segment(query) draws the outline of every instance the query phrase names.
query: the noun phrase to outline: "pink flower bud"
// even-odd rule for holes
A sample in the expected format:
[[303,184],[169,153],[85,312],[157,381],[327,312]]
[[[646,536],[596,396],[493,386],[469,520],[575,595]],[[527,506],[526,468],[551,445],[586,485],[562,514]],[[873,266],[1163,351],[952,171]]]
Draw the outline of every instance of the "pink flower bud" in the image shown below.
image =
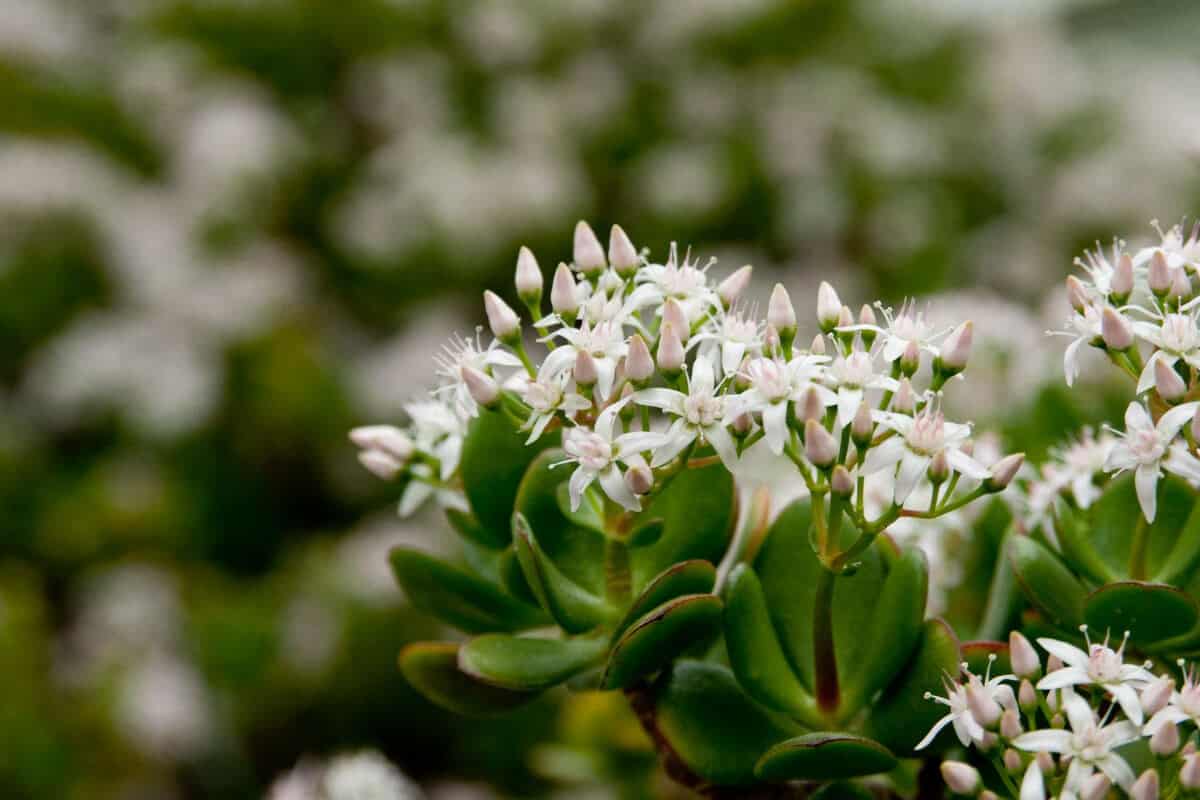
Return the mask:
[[527,247],[522,246],[519,251],[515,275],[515,285],[519,296],[528,303],[535,303],[541,298],[543,290],[543,278],[540,268],[534,255]]
[[947,339],[941,353],[941,363],[944,369],[957,372],[964,369],[968,361],[971,349],[973,336],[973,325],[972,321],[966,321],[954,330]]
[[1048,656],[1046,668],[1046,672],[1049,673],[1057,671],[1063,668],[1064,666],[1063,662],[1055,655],[1052,654]]
[[906,377],[899,382],[899,386],[893,397],[891,406],[893,411],[904,414],[912,414],[915,409],[915,395],[910,382]]
[[675,373],[682,369],[685,358],[685,354],[681,338],[670,323],[664,323],[661,329],[657,357],[659,368],[668,373]]
[[842,304],[834,288],[828,283],[823,281],[818,288],[817,307],[817,316],[820,327],[824,332],[828,332],[837,326]]
[[826,468],[832,465],[838,457],[838,444],[832,435],[814,419],[808,419],[805,425],[805,455],[811,463],[820,468]]
[[764,352],[768,354],[773,354],[778,352],[781,346],[780,335],[775,326],[768,323],[765,330],[764,337]]
[[1002,708],[989,694],[977,676],[972,675],[966,686],[966,694],[968,707],[975,718],[984,727],[989,728],[998,722],[1002,713]]
[[834,493],[844,497],[849,497],[853,494],[854,488],[854,479],[851,474],[843,465],[839,464],[833,470],[830,480],[830,488]]
[[520,321],[518,316],[508,304],[493,292],[489,290],[484,292],[484,301],[486,313],[492,333],[498,339],[505,341],[510,341],[520,333]]
[[581,220],[577,224],[574,231],[573,254],[573,261],[575,269],[586,274],[602,271],[606,266],[604,251],[596,235],[587,222]]
[[732,429],[735,435],[739,436],[745,436],[752,430],[754,423],[752,415],[747,412],[743,412],[735,417],[732,422]]
[[1140,703],[1144,712],[1148,716],[1152,716],[1166,706],[1174,692],[1175,684],[1174,680],[1165,674],[1154,679],[1143,688],[1140,695]]
[[565,316],[572,316],[578,311],[579,301],[576,283],[570,269],[566,264],[560,263],[557,268],[554,275],[551,288],[551,306],[556,313]]
[[1043,775],[1053,775],[1056,770],[1056,765],[1053,756],[1047,752],[1043,751],[1036,754],[1035,761]]
[[1008,747],[1003,756],[1003,761],[1006,771],[1014,774],[1019,773],[1023,765],[1020,755],[1016,750]]
[[1168,403],[1175,403],[1182,399],[1187,391],[1187,386],[1174,368],[1163,359],[1155,359],[1154,370],[1155,388],[1160,397]]
[[402,463],[407,461],[412,457],[415,448],[409,436],[398,428],[388,425],[372,425],[359,427],[350,431],[349,438],[358,447],[364,450],[380,450]]
[[1025,453],[1015,453],[1004,457],[990,468],[991,475],[986,482],[987,489],[991,491],[1001,491],[1009,485],[1024,463]]
[[577,350],[576,358],[573,369],[573,377],[576,383],[581,386],[590,386],[596,383],[598,379],[598,370],[594,357],[586,350]]
[[1192,284],[1185,269],[1181,267],[1173,270],[1172,283],[1169,293],[1169,298],[1185,300],[1191,297],[1193,289]]
[[1172,722],[1166,722],[1157,729],[1150,739],[1150,746],[1151,752],[1160,757],[1166,757],[1174,754],[1179,749],[1180,738],[1177,725]]
[[1134,783],[1129,792],[1130,800],[1158,800],[1159,792],[1159,776],[1154,768],[1147,768],[1138,778]]
[[877,321],[876,316],[870,305],[864,304],[860,309],[858,321],[863,325],[875,325]]
[[848,327],[854,325],[854,320],[853,313],[848,306],[843,306],[839,313],[837,327]]
[[1134,270],[1131,256],[1127,253],[1122,253],[1115,268],[1110,285],[1112,294],[1119,298],[1127,298],[1132,292],[1134,284]]
[[1108,348],[1115,351],[1124,351],[1133,345],[1134,339],[1132,328],[1128,320],[1111,306],[1105,306],[1101,316],[1101,329],[1103,341]]
[[1022,728],[1018,712],[1014,709],[1006,709],[1002,715],[1000,723],[1000,734],[1007,739],[1014,739],[1022,733]]
[[681,341],[686,342],[690,335],[690,324],[687,315],[682,306],[675,298],[668,298],[662,308],[662,317],[665,325],[669,325],[679,334]]
[[390,480],[394,478],[404,465],[387,453],[379,450],[365,450],[358,453],[358,460],[365,468],[378,477],[385,480]]
[[912,376],[920,368],[921,354],[918,343],[914,340],[910,340],[907,344],[900,358],[900,368],[902,373],[906,376]]
[[826,351],[826,343],[824,337],[819,334],[814,337],[810,350],[810,353],[817,355],[825,355]]
[[1159,250],[1152,255],[1148,271],[1148,283],[1152,292],[1160,297],[1166,295],[1170,288],[1172,281],[1171,270],[1163,251]]
[[642,382],[648,380],[654,375],[655,365],[647,345],[640,334],[633,334],[630,338],[625,359],[625,374],[631,381]]
[[732,306],[749,285],[752,274],[752,265],[744,265],[720,282],[717,287],[717,293],[723,305],[727,309]]
[[1076,277],[1072,275],[1066,279],[1067,294],[1070,304],[1075,311],[1080,314],[1084,313],[1088,305],[1087,291],[1082,282]]
[[1085,780],[1082,785],[1080,795],[1080,800],[1103,800],[1108,794],[1111,788],[1111,780],[1102,772],[1097,771]]
[[851,423],[851,435],[856,444],[864,446],[869,444],[874,432],[874,424],[872,419],[870,407],[865,402],[860,404],[858,409]]
[[1011,631],[1009,637],[1009,644],[1010,660],[1014,674],[1022,678],[1031,678],[1037,676],[1041,668],[1040,658],[1030,641],[1018,631]]
[[979,773],[971,766],[963,762],[947,760],[941,764],[941,774],[947,786],[954,793],[964,795],[974,795],[980,783]]
[[769,301],[767,317],[767,321],[783,336],[794,333],[797,325],[796,315],[787,290],[783,285],[777,283],[772,292]]
[[635,272],[640,265],[640,256],[628,236],[620,226],[615,224],[611,227],[608,252],[608,261],[619,275],[629,275]]
[[495,379],[479,370],[469,366],[462,366],[461,371],[461,377],[471,397],[481,406],[489,408],[495,405],[498,401],[500,389]]
[[1027,679],[1023,679],[1020,684],[1018,690],[1018,703],[1023,710],[1029,711],[1037,707],[1037,696],[1036,691],[1031,681]]
[[654,485],[654,478],[651,470],[644,460],[639,457],[635,462],[630,464],[624,475],[626,486],[636,495],[644,495],[651,491]]
[[825,406],[816,388],[808,385],[801,393],[796,405],[797,414],[800,420],[804,421],[813,420],[820,422],[825,414]]
[[930,481],[935,484],[939,484],[945,481],[949,477],[950,469],[945,450],[939,450],[930,461],[927,471],[927,476]]
[[1200,755],[1193,753],[1185,758],[1180,771],[1180,782],[1185,789],[1195,789],[1200,788]]

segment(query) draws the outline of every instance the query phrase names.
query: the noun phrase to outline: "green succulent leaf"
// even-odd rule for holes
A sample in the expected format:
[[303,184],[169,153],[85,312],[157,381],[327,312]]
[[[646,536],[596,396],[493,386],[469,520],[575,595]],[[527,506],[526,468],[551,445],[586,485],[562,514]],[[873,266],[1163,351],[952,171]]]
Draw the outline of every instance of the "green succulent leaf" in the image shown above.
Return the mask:
[[604,568],[605,540],[604,535],[589,527],[576,524],[564,514],[558,499],[559,489],[565,485],[573,471],[569,467],[553,467],[565,457],[561,450],[548,450],[539,455],[530,466],[521,482],[515,501],[515,511],[521,514],[534,534],[539,548],[562,575],[591,595],[603,596],[605,583]]
[[505,634],[486,634],[471,640],[461,647],[458,653],[458,665],[461,671],[486,683],[514,690],[533,691],[543,690],[559,684],[599,663],[607,648],[607,639],[602,637],[592,638],[557,639],[512,636]]
[[531,701],[538,696],[538,692],[516,691],[487,684],[461,671],[458,666],[458,644],[438,642],[421,642],[408,645],[400,652],[399,665],[402,673],[412,686],[432,702],[453,712],[467,716],[492,716],[506,713]]
[[811,795],[812,800],[873,800],[874,796],[867,788],[859,784],[848,781],[836,781],[823,786]]
[[629,536],[629,547],[634,548],[648,547],[660,541],[665,528],[664,520],[657,518],[643,521]]
[[690,560],[671,566],[651,581],[634,601],[614,631],[613,640],[617,641],[627,628],[644,615],[672,599],[685,595],[712,593],[716,579],[716,569],[710,562],[698,560]]
[[1055,522],[1055,533],[1064,557],[1078,572],[1097,583],[1103,583],[1119,579],[1120,574],[1098,554],[1088,539],[1089,533],[1089,526],[1080,513],[1065,507],[1057,516]]
[[1173,546],[1154,577],[1154,582],[1181,585],[1194,575],[1195,568],[1200,560],[1200,502],[1195,502],[1182,530],[1177,537]]
[[1113,636],[1120,637],[1126,630],[1130,631],[1130,640],[1139,646],[1150,647],[1165,640],[1186,634],[1194,628],[1200,619],[1200,612],[1194,600],[1181,590],[1167,585],[1133,581],[1107,584],[1087,597],[1083,617],[1096,636],[1110,631]]
[[390,562],[395,576],[414,607],[433,615],[453,626],[471,634],[492,631],[517,631],[546,624],[549,620],[540,609],[522,602],[504,592],[498,587],[466,571],[418,551],[405,548],[394,548],[390,554]]
[[761,779],[771,781],[798,780],[834,780],[874,774],[889,771],[897,766],[898,760],[885,746],[873,740],[847,733],[835,732],[813,732],[781,742],[763,754],[756,766],[755,773]]
[[1072,628],[1082,623],[1085,588],[1048,548],[1028,536],[1012,536],[1008,543],[1008,555],[1015,574],[1029,600],[1061,625]]
[[669,675],[655,687],[655,720],[658,731],[674,752],[696,775],[716,785],[744,785],[755,782],[754,767],[760,756],[775,743],[799,732],[793,724],[760,708],[744,693],[728,669],[716,664],[685,659],[675,663]]
[[537,607],[539,602],[528,582],[520,563],[516,545],[514,544],[501,553],[497,559],[497,571],[499,582],[507,592],[516,598],[533,606]]
[[719,631],[722,605],[720,598],[710,594],[697,594],[675,598],[648,612],[627,629],[612,649],[602,682],[603,687],[609,689],[626,687],[656,672],[692,646],[707,640]]
[[463,443],[459,469],[467,498],[479,527],[471,533],[497,550],[506,546],[511,542],[510,518],[522,478],[539,453],[555,444],[557,436],[545,436],[533,445],[525,445],[526,434],[519,431],[503,413],[481,408],[479,414],[471,423]]
[[[913,749],[944,713],[945,707],[925,698],[927,692],[942,694],[944,676],[957,674],[960,660],[959,644],[950,626],[940,619],[931,619],[924,623],[920,640],[912,657],[903,671],[881,695],[872,708],[864,731],[902,757],[915,754]],[[946,737],[952,739],[953,735],[947,731]]]
[[961,642],[960,649],[961,661],[967,664],[968,668],[972,673],[982,676],[990,671],[991,675],[1012,673],[1009,649],[1007,642],[983,640]]
[[[1140,579],[1166,571],[1169,575],[1177,570],[1169,558],[1185,533],[1196,504],[1196,493],[1181,479],[1169,475],[1158,483],[1158,509],[1155,521],[1148,527],[1145,560],[1147,574],[1131,575],[1131,552],[1142,513],[1137,498],[1133,475],[1129,474],[1111,481],[1087,513],[1088,525],[1086,532],[1087,540],[1108,566],[1113,577]],[[1200,537],[1200,533],[1192,532],[1190,536]],[[1188,546],[1200,547],[1199,543]]]
[[466,541],[490,550],[502,549],[508,545],[510,537],[497,537],[494,532],[483,526],[473,514],[454,508],[447,508],[445,512],[447,519],[456,532]]
[[813,698],[800,682],[785,656],[772,622],[760,581],[751,566],[740,564],[732,571],[725,591],[724,632],[730,664],[739,682],[754,699],[768,707],[791,714],[814,725],[819,725],[821,717]]
[[581,587],[560,571],[555,563],[543,551],[524,518],[518,511],[513,520],[516,552],[523,573],[533,593],[541,605],[567,633],[584,633],[609,620],[614,614],[613,609],[601,598]]

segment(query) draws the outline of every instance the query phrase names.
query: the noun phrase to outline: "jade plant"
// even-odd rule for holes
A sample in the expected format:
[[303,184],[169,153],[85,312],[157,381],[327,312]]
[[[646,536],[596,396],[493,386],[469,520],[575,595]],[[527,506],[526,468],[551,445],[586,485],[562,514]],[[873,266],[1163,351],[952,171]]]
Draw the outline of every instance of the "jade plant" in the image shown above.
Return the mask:
[[[552,689],[623,691],[672,778],[711,797],[805,790],[833,781],[831,792],[862,793],[849,780],[871,775],[876,785],[907,792],[915,786],[917,746],[939,714],[924,698],[973,655],[941,620],[926,619],[927,568],[920,550],[898,548],[887,529],[900,519],[931,520],[1005,488],[1022,465],[1020,453],[983,464],[973,456],[970,426],[945,420],[939,398],[967,366],[973,326],[936,327],[915,307],[864,306],[856,316],[825,283],[814,298],[820,334],[801,345],[795,309],[784,286],[775,286],[763,321],[740,301],[752,277],[748,265],[715,282],[710,269],[671,247],[666,263],[655,263],[615,225],[606,252],[589,226],[577,225],[572,264],[558,264],[545,305],[543,275],[532,252],[521,249],[514,288],[528,318],[491,291],[483,296],[491,335],[456,340],[439,357],[441,385],[408,407],[407,426],[374,425],[351,432],[365,467],[398,487],[402,514],[436,498],[461,540],[461,564],[400,547],[390,554],[394,572],[410,601],[468,635],[465,640],[412,644],[399,655],[403,675],[431,700],[459,714],[502,714]],[[802,498],[781,509],[778,494]],[[1001,645],[972,646],[985,654]]]

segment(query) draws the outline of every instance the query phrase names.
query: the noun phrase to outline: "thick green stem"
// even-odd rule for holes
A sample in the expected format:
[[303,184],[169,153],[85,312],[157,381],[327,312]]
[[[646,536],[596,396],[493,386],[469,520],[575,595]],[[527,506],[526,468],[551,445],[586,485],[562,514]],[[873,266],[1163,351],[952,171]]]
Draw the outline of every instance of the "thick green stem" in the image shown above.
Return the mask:
[[833,626],[833,599],[836,575],[833,571],[822,569],[819,573],[815,599],[813,633],[816,701],[823,712],[831,714],[837,709],[839,702],[839,690]]
[[1129,572],[1131,577],[1136,580],[1144,580],[1146,576],[1146,553],[1148,541],[1149,526],[1143,515],[1139,514],[1131,548]]
[[609,536],[606,540],[604,559],[606,596],[615,604],[623,604],[628,602],[632,595],[632,585],[631,564],[628,546],[624,541]]

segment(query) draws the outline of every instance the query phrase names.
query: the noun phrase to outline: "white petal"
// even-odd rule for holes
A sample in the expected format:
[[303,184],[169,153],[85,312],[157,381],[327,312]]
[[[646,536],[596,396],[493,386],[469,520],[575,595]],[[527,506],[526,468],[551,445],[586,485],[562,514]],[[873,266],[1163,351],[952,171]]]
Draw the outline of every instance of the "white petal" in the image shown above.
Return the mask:
[[1185,447],[1181,446],[1172,448],[1163,464],[1167,470],[1194,483],[1200,483],[1200,461],[1186,451]]
[[[954,720],[955,715],[952,713],[948,713],[937,721],[926,735],[914,748],[914,750],[920,750],[929,745],[944,728]],[[970,745],[970,739],[969,738],[961,742],[964,747]]]
[[426,482],[413,480],[408,483],[400,499],[398,512],[401,517],[407,517],[413,514],[434,492],[434,488]]
[[1086,668],[1088,661],[1087,653],[1071,644],[1055,639],[1042,637],[1037,639],[1037,643],[1049,653],[1056,656],[1065,664],[1072,666]]
[[971,479],[982,480],[990,477],[990,470],[972,457],[957,449],[946,449],[947,459],[949,464],[954,470]]
[[681,420],[673,426],[664,437],[661,443],[654,449],[651,466],[656,467],[662,466],[678,456],[694,439],[697,434]]
[[736,373],[740,365],[746,349],[744,344],[740,342],[726,341],[722,346],[722,366],[724,374],[729,375]]
[[1139,726],[1143,723],[1144,717],[1137,693],[1132,687],[1122,684],[1115,684],[1104,687],[1109,691],[1125,713],[1126,717],[1135,724]]
[[594,479],[596,477],[594,472],[579,467],[572,474],[568,485],[572,511],[577,511],[581,504],[583,493]]
[[638,497],[629,489],[616,465],[612,465],[599,474],[599,481],[606,494],[614,501],[628,510],[636,511],[641,509]]
[[1023,777],[1019,791],[1019,800],[1046,800],[1044,781],[1043,775],[1036,761],[1031,761]]
[[694,394],[712,395],[715,384],[713,366],[707,358],[698,357],[694,363],[692,369],[689,391]]
[[886,440],[879,445],[870,449],[867,454],[862,471],[865,476],[883,469],[893,467],[905,452],[904,442],[895,436]]
[[665,388],[652,388],[639,391],[634,394],[634,402],[640,405],[652,407],[672,412],[677,415],[683,415],[686,399],[686,395],[678,391]]
[[1129,791],[1136,779],[1131,767],[1122,757],[1114,753],[1111,753],[1097,765],[1113,782],[1127,792]]
[[1062,753],[1068,751],[1072,733],[1064,730],[1038,730],[1022,734],[1013,740],[1013,745],[1019,749],[1031,752],[1041,752]]
[[781,454],[788,439],[788,429],[787,422],[788,402],[780,402],[768,405],[762,410],[763,424],[765,438],[771,451],[777,455]]
[[1131,432],[1135,430],[1150,430],[1154,428],[1153,422],[1149,414],[1143,405],[1138,400],[1130,403],[1125,412],[1124,419],[1127,431]]
[[896,479],[894,491],[894,502],[902,506],[924,475],[931,459],[906,450],[902,456]]
[[628,397],[620,401],[609,406],[598,416],[594,425],[594,432],[601,436],[608,441],[612,441],[614,432],[615,422],[619,413],[630,398]]
[[610,357],[604,357],[595,359],[597,374],[597,382],[596,387],[599,392],[601,397],[606,399],[610,397],[615,377],[616,365],[616,360]]
[[1068,387],[1072,386],[1079,373],[1078,360],[1078,352],[1083,343],[1083,339],[1079,338],[1072,341],[1067,347],[1064,352],[1064,371],[1066,382]]
[[1072,730],[1076,732],[1084,731],[1096,723],[1095,715],[1088,703],[1079,695],[1072,691],[1065,694],[1064,711],[1065,711]]
[[1195,414],[1197,408],[1200,408],[1200,402],[1189,402],[1172,408],[1162,415],[1157,426],[1158,432],[1167,440],[1173,439],[1183,426],[1189,422]]
[[704,436],[720,457],[725,466],[732,471],[736,469],[739,463],[736,445],[731,434],[721,425],[713,425],[704,429]]
[[618,457],[624,460],[629,456],[661,447],[669,434],[651,431],[647,432],[634,431],[617,437],[613,444]]
[[1137,467],[1135,474],[1135,486],[1138,500],[1146,520],[1149,523],[1153,523],[1156,516],[1156,491],[1159,474],[1159,468],[1157,464],[1143,465]]
[[533,423],[530,435],[526,442],[527,445],[534,443],[544,432],[549,423],[553,418],[553,414],[540,414],[530,417]]
[[1138,463],[1129,447],[1122,442],[1118,442],[1113,446],[1105,460],[1104,467],[1105,472],[1109,472],[1132,469]]
[[559,375],[574,363],[576,356],[576,351],[574,347],[565,346],[557,348],[549,353],[539,369],[538,381],[547,381]]
[[1043,691],[1059,689],[1069,685],[1089,684],[1091,680],[1086,670],[1080,667],[1065,667],[1046,675],[1038,682],[1036,688]]
[[837,424],[840,429],[850,424],[863,400],[863,391],[859,389],[840,388],[838,392],[838,415]]

